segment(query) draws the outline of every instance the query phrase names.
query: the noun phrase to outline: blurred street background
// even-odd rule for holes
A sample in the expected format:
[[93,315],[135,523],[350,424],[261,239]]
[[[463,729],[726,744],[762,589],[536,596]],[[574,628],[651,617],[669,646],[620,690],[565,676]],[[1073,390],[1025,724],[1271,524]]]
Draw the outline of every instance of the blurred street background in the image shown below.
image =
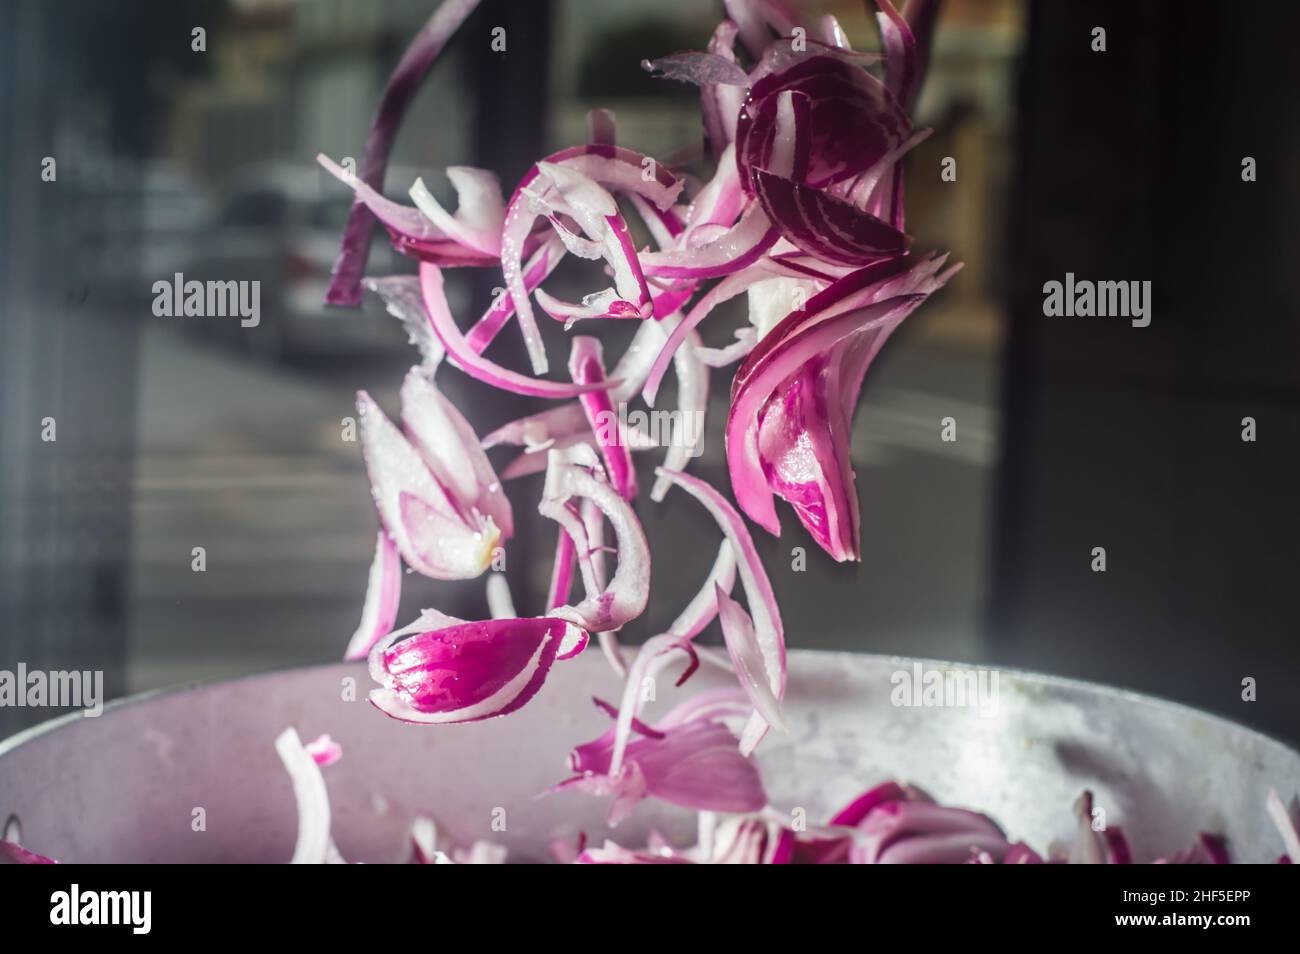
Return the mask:
[[[790,645],[1024,665],[1161,692],[1300,739],[1300,717],[1290,702],[1296,667],[1294,452],[1243,445],[1256,459],[1240,463],[1239,418],[1253,412],[1274,449],[1297,435],[1296,295],[1251,280],[1297,250],[1280,212],[1297,204],[1297,186],[1277,184],[1298,127],[1258,106],[1259,122],[1225,145],[1222,190],[1234,185],[1237,154],[1271,156],[1271,179],[1244,200],[1180,217],[1173,185],[1205,180],[1203,167],[1169,173],[1170,149],[1192,148],[1197,96],[1223,117],[1285,85],[1262,53],[1238,90],[1176,92],[1214,32],[1200,15],[1168,4],[1098,3],[1091,18],[1113,29],[1107,74],[1087,60],[1088,15],[1019,0],[946,0],[917,120],[936,131],[908,160],[908,223],[916,249],[950,249],[966,268],[895,336],[867,378],[852,442],[863,515],[863,563],[833,565],[785,511],[781,539],[755,535],[780,599]],[[357,312],[320,305],[351,195],[315,165],[314,156],[357,157],[386,77],[435,0],[14,0],[0,8],[0,212],[0,667],[104,668],[112,695],[339,658],[359,616],[377,526],[357,445],[342,438],[357,389],[368,389],[389,412],[415,351],[374,300]],[[416,175],[447,196],[443,166],[466,163],[498,171],[507,193],[534,158],[584,139],[587,109],[613,109],[621,143],[662,157],[700,141],[694,89],[646,76],[640,59],[703,46],[723,11],[708,0],[486,0],[436,66],[404,123],[385,189],[401,201]],[[652,636],[681,610],[711,563],[717,536],[688,499],[639,503],[657,562],[651,610],[627,638]],[[1044,329],[1036,289],[1070,269],[1115,278],[1161,278],[1152,329]],[[154,316],[151,286],[180,272],[187,278],[261,281],[261,324]],[[507,552],[517,607],[538,609],[549,571],[554,527],[532,514]],[[438,379],[481,433],[540,406],[503,397],[449,369]],[[402,620],[424,605],[479,618],[483,581],[443,585],[408,576]],[[1250,252],[1202,237],[1228,274],[1190,291],[1205,263],[1174,249],[1196,231],[1261,236]],[[729,369],[715,372],[708,450],[691,468],[725,489],[721,431]],[[837,14],[858,49],[879,45],[865,5],[855,0],[816,0],[805,7]],[[449,291],[457,315],[478,315],[500,275],[455,275]],[[1252,21],[1216,43],[1243,56],[1274,31]],[[1241,678],[1282,676],[1251,710],[1239,704]],[[376,236],[371,274],[414,270]],[[531,513],[540,477],[510,487],[517,515]],[[48,714],[0,709],[0,736]],[[495,359],[523,368],[515,336],[504,336]],[[1110,547],[1108,575],[1089,572],[1091,546]],[[958,156],[958,182],[939,181],[942,157]],[[1183,308],[1190,331],[1160,350]],[[493,27],[507,30],[504,56],[488,49]],[[794,546],[808,549],[807,572],[792,569]],[[943,418],[956,420],[957,441],[939,440]],[[41,181],[44,158],[57,160],[57,181]],[[57,441],[40,439],[45,417],[57,421]],[[1089,181],[1079,169],[1100,161],[1105,175]],[[1249,284],[1235,302],[1214,292]],[[1225,345],[1224,321],[1245,326]]]

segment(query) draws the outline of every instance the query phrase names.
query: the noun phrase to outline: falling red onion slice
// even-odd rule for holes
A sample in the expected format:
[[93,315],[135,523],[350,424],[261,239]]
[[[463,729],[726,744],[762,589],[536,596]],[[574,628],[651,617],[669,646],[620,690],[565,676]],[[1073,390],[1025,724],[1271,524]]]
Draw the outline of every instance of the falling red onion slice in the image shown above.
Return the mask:
[[[381,190],[389,154],[406,109],[426,74],[448,40],[478,5],[478,0],[443,0],[408,48],[386,84],[368,136],[358,170],[358,177],[372,189]],[[332,279],[325,298],[328,303],[355,305],[360,301],[360,284],[369,254],[369,238],[374,219],[363,203],[356,201],[349,213],[338,258],[332,270]]]
[[555,399],[573,397],[591,390],[608,389],[615,383],[608,381],[590,385],[570,385],[527,376],[504,368],[482,357],[471,348],[455,323],[447,304],[440,270],[435,266],[425,263],[420,267],[420,278],[426,307],[432,327],[449,355],[463,371],[478,379],[501,389],[522,395]]
[[553,614],[568,619],[587,630],[599,633],[616,629],[640,615],[648,602],[650,575],[650,558],[644,532],[631,508],[599,470],[598,461],[591,468],[574,464],[560,452],[551,451],[543,500],[538,512],[559,522],[572,536],[586,538],[582,527],[573,528],[573,522],[565,507],[572,498],[589,499],[609,521],[617,540],[618,564],[613,577],[602,588],[584,579],[588,592],[582,602],[552,610]]
[[403,560],[418,572],[436,579],[463,579],[476,577],[487,567],[501,534],[490,517],[476,512],[468,517],[459,511],[413,444],[395,427],[365,392],[358,392],[359,435],[373,494],[382,522]]
[[287,728],[275,741],[276,750],[292,782],[298,817],[298,834],[290,864],[322,864],[331,861],[331,810],[325,782],[318,763],[304,746],[295,729]]
[[401,563],[397,548],[390,535],[381,529],[377,535],[376,550],[370,571],[361,621],[349,642],[344,655],[345,661],[365,658],[373,644],[393,629],[398,609],[401,586]]
[[[592,391],[580,396],[579,400],[605,463],[607,472],[614,487],[621,496],[629,501],[637,496],[637,484],[631,454],[617,410],[611,401],[607,391]],[[597,339],[586,336],[574,336],[569,365],[570,375],[576,384],[587,384],[604,382],[605,374],[601,345]]]
[[419,178],[409,190],[412,200],[425,217],[445,235],[462,246],[494,258],[500,257],[500,238],[505,212],[498,179],[493,173],[472,167],[450,166],[445,171],[457,194],[458,204],[457,212],[453,215],[446,212]]
[[413,634],[399,630],[374,645],[369,658],[372,677],[383,687],[371,691],[369,699],[374,706],[396,720],[426,724],[443,724],[474,721],[507,714],[526,704],[540,688],[553,662],[574,656],[586,645],[587,633],[571,623],[554,617],[493,619],[479,622],[459,621]]
[[500,532],[502,541],[513,536],[513,515],[511,506],[494,469],[469,423],[429,377],[419,368],[412,368],[401,388],[402,422],[409,440],[420,453],[435,478],[467,522],[473,523],[483,516],[490,518]]
[[[784,633],[779,610],[771,586],[743,520],[731,505],[710,485],[686,474],[659,468],[656,473],[667,476],[705,506],[735,550],[738,568],[753,618],[753,640],[757,642],[765,673],[771,681],[772,692],[778,700],[784,696],[787,673]],[[771,723],[757,710],[751,717],[741,739],[741,748],[744,753],[752,752],[763,738]]]

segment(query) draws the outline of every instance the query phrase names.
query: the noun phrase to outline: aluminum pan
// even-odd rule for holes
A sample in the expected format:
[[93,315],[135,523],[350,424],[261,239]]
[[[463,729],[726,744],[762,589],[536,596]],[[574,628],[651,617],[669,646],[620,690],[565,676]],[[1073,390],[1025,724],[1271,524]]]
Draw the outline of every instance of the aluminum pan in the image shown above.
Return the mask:
[[[593,694],[615,699],[619,684],[596,652],[555,666],[542,693],[512,717],[462,726],[411,727],[384,718],[363,701],[370,682],[362,664],[342,664],[286,671],[121,700],[95,719],[67,715],[0,743],[0,819],[18,816],[28,848],[70,862],[284,861],[291,855],[297,820],[291,789],[271,742],[289,724],[307,738],[327,731],[344,746],[344,760],[325,770],[333,804],[335,840],[348,860],[379,862],[405,859],[410,818],[427,811],[460,839],[487,838],[508,844],[515,858],[542,858],[548,837],[586,831],[597,842],[606,835],[601,802],[575,793],[534,797],[565,775],[567,749],[603,730],[608,721],[589,702]],[[890,777],[912,781],[943,801],[981,809],[1039,849],[1072,833],[1071,804],[1083,787],[1092,788],[1110,823],[1124,826],[1140,860],[1184,847],[1200,829],[1225,833],[1235,861],[1273,861],[1283,848],[1262,807],[1270,785],[1288,796],[1300,790],[1300,754],[1260,733],[1195,709],[1108,687],[1000,669],[996,709],[893,706],[891,677],[920,663],[927,671],[952,665],[900,657],[796,651],[790,653],[789,736],[770,736],[759,751],[770,795],[780,809],[805,808],[811,822],[823,817],[869,785]],[[612,836],[633,844],[652,823],[685,844],[694,835],[691,815],[648,802]],[[728,684],[723,674],[705,669],[686,689]],[[193,831],[196,808],[203,808],[207,830]],[[343,698],[350,679],[358,702]]]

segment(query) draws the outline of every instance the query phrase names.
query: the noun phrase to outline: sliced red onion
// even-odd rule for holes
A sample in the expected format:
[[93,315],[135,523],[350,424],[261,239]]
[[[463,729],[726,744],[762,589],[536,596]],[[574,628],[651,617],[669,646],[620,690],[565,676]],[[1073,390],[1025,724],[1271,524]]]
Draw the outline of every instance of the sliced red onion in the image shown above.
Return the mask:
[[323,734],[307,744],[303,747],[319,766],[323,768],[339,761],[342,757],[342,747],[327,734]]
[[[672,246],[685,228],[680,206],[662,210],[639,195],[630,193],[628,199],[639,215],[659,248],[663,249]],[[656,314],[662,313],[657,310]]]
[[704,87],[720,85],[746,87],[750,84],[748,75],[734,60],[717,53],[689,50],[675,53],[654,59],[644,59],[641,64],[642,68],[654,76]]
[[[555,438],[529,448],[510,461],[501,473],[501,480],[508,482],[532,474],[545,472],[547,465],[547,453],[552,450],[571,450],[581,445],[595,449],[595,440],[584,422],[584,431]],[[633,452],[639,452],[657,449],[661,445],[639,427],[630,425],[624,429],[622,437],[626,447]]]
[[[478,0],[444,0],[408,48],[386,84],[367,139],[359,167],[359,178],[375,191],[382,189],[388,157],[407,106],[447,41],[478,5]],[[356,305],[360,299],[360,284],[369,254],[369,241],[373,220],[372,213],[359,201],[354,203],[345,226],[340,252],[332,272],[332,280],[326,295],[326,303]]]
[[275,741],[276,750],[292,782],[298,815],[298,833],[291,864],[324,864],[331,859],[331,812],[327,789],[318,763],[303,745],[296,729],[288,728]]
[[645,276],[691,279],[696,280],[732,274],[754,263],[779,238],[779,232],[771,223],[761,206],[752,203],[745,211],[738,222],[724,233],[706,244],[697,248],[644,253],[639,257]]
[[1289,806],[1283,801],[1275,789],[1270,789],[1266,801],[1266,811],[1281,835],[1286,852],[1284,856],[1292,863],[1300,863],[1300,805],[1294,797]]
[[764,352],[761,366],[754,360],[760,349],[753,351],[733,382],[733,398],[727,426],[727,454],[733,489],[741,509],[757,523],[775,535],[779,535],[780,528],[760,457],[757,426],[760,410],[781,382],[812,358],[821,354],[851,335],[865,333],[886,337],[925,297],[920,295],[903,295],[828,319],[784,339],[773,349]]
[[587,114],[588,134],[588,142],[592,144],[612,146],[616,144],[617,137],[616,128],[616,118],[614,112],[608,109],[600,108],[589,110]]
[[523,395],[555,399],[574,397],[589,390],[607,389],[615,385],[612,381],[591,385],[564,384],[526,376],[506,369],[482,357],[471,348],[455,323],[447,304],[440,270],[435,266],[423,262],[419,271],[425,305],[432,327],[449,355],[461,369],[471,376],[500,389]]
[[[733,507],[710,484],[689,475],[658,468],[656,474],[666,475],[705,506],[735,550],[739,571],[753,619],[755,639],[760,647],[766,674],[777,676],[774,693],[779,698],[783,697],[787,675],[786,656],[783,629],[779,610],[770,583],[743,520]],[[756,711],[742,734],[742,751],[751,753],[766,733],[769,723]]]
[[[607,190],[640,194],[662,208],[670,208],[683,187],[680,182],[651,158],[622,147],[602,144],[588,144],[562,150],[535,164],[523,178],[507,206],[503,231],[501,263],[508,291],[536,374],[544,373],[547,366],[524,277],[522,264],[524,244],[536,217],[546,211],[537,200],[544,198],[548,183],[538,179],[556,180],[554,167],[558,166]],[[611,257],[618,259],[623,272],[620,289],[635,281],[640,268],[633,249],[629,258],[630,240],[625,241],[626,228],[619,230],[616,222],[606,222],[611,234]],[[599,204],[593,198],[592,203],[579,203],[583,207],[574,211],[592,210]],[[583,184],[575,179],[571,182],[576,187]],[[584,187],[580,192],[590,195],[590,190]]]
[[422,815],[418,815],[412,820],[411,837],[414,863],[421,864],[450,863],[450,859],[437,848],[438,833],[436,824],[433,819]]
[[455,215],[448,214],[418,177],[410,190],[412,201],[428,220],[445,235],[461,245],[498,260],[500,255],[500,238],[505,212],[499,181],[494,173],[485,170],[462,166],[449,166],[445,171],[457,195],[458,207]]
[[540,448],[557,439],[577,434],[584,434],[588,428],[587,418],[581,405],[576,402],[572,402],[518,419],[500,427],[482,439],[482,446],[486,449],[505,444],[535,448]]
[[[592,391],[579,398],[591,429],[594,434],[612,484],[621,496],[628,500],[635,499],[638,490],[631,452],[623,436],[620,419],[607,391]],[[575,336],[572,340],[569,368],[571,377],[576,384],[600,383],[606,379],[600,340],[586,336]]]
[[780,104],[784,93],[797,93],[809,100],[810,160],[806,177],[796,177],[812,186],[820,188],[858,175],[909,136],[911,129],[907,115],[882,82],[858,66],[828,52],[801,58],[788,67],[771,73],[755,81],[740,115],[736,133],[736,156],[742,187],[751,192],[753,169],[772,169],[775,130],[780,120]]
[[599,847],[587,848],[580,852],[574,860],[575,864],[693,864],[691,860],[680,855],[647,851],[634,851],[623,847],[608,839]]
[[774,821],[751,816],[729,816],[718,820],[709,834],[707,846],[701,845],[702,860],[712,864],[791,864],[795,834]]
[[360,438],[374,498],[384,526],[405,563],[420,573],[438,579],[464,579],[476,577],[487,568],[501,533],[490,517],[468,519],[459,512],[414,446],[398,430],[365,392],[358,392],[358,410]]
[[735,22],[747,49],[752,56],[759,57],[773,40],[773,32],[779,37],[790,37],[796,25],[801,25],[801,21],[787,5],[773,0],[723,0],[728,17]]
[[720,586],[716,588],[718,613],[728,652],[740,680],[741,686],[757,712],[768,725],[784,733],[785,726],[781,708],[781,697],[784,693],[784,682],[779,671],[769,670],[764,648],[758,641],[751,618],[740,605],[729,597]]
[[688,641],[669,633],[648,639],[640,648],[634,661],[625,674],[624,691],[616,716],[610,762],[605,774],[618,775],[623,765],[623,760],[633,729],[646,698],[646,684],[654,681],[663,669],[680,660],[676,654],[680,652],[688,663],[686,671],[676,682],[679,687],[699,664]]
[[852,48],[847,36],[835,15],[826,14],[819,21],[820,32],[823,42],[830,46],[845,50],[851,50]]
[[512,596],[509,585],[504,573],[498,572],[488,574],[486,586],[486,595],[490,616],[494,619],[509,619],[517,617]]
[[388,533],[381,528],[377,536],[375,555],[369,572],[367,589],[360,622],[345,651],[344,659],[349,661],[365,658],[373,644],[393,629],[399,604],[401,584],[401,563],[397,547]]
[[558,533],[552,572],[546,598],[545,607],[548,612],[569,602],[572,583],[572,572],[575,553],[573,540],[561,526]]
[[33,852],[10,840],[0,840],[0,865],[9,864],[58,864],[58,861]]
[[755,283],[771,277],[771,272],[760,264],[724,278],[716,284],[694,304],[683,320],[674,328],[654,359],[641,392],[646,403],[653,407],[664,375],[677,350],[687,341],[692,331],[719,305],[745,291]]
[[[617,296],[632,312],[626,316],[650,317],[651,300],[639,260],[626,224],[612,195],[597,182],[568,165],[543,161],[536,165],[542,177],[550,180],[568,212],[578,223],[589,238],[600,244],[603,256],[613,271]],[[609,311],[621,315],[623,310],[610,307]]]
[[1002,861],[1010,846],[1000,828],[984,815],[962,809],[936,805],[927,798],[914,794],[909,797],[882,801],[870,810],[857,825],[859,835],[850,848],[850,862],[861,864],[953,864],[967,862],[981,852],[987,853],[994,861]]
[[586,646],[587,633],[567,621],[552,617],[461,622],[413,634],[397,632],[377,643],[369,656],[371,675],[383,688],[370,691],[370,702],[395,720],[425,724],[443,724],[475,721],[509,713],[523,706],[540,688],[554,661],[574,656]]
[[560,452],[551,451],[544,493],[538,512],[561,523],[577,541],[584,531],[573,532],[565,506],[572,497],[590,499],[609,521],[617,539],[618,563],[614,575],[605,586],[597,591],[584,579],[588,593],[582,602],[554,610],[552,614],[572,621],[587,630],[599,633],[616,629],[643,613],[648,600],[650,573],[650,559],[645,535],[631,507],[602,476],[598,477],[591,469],[569,463]]
[[[886,202],[880,190],[882,185],[891,181],[891,176],[899,169],[899,160],[934,132],[928,128],[914,130],[910,136],[884,155],[874,164],[854,179],[841,182],[829,187],[825,192],[844,199],[857,208],[867,212],[880,207],[890,208],[890,203]],[[890,216],[889,224],[900,232],[904,224],[901,215]]]
[[[859,556],[859,513],[849,446],[851,420],[866,371],[897,324],[915,306],[914,302],[883,323],[870,322],[839,340],[824,340],[816,349],[809,348],[803,361],[794,371],[782,370],[786,376],[758,405],[757,426],[749,429],[769,490],[789,501],[814,539],[837,561],[856,560]],[[792,312],[760,340],[736,374],[733,384],[733,416],[739,401],[758,397],[753,390],[757,368],[772,368],[769,359],[796,340],[810,339],[831,317],[840,322],[850,308],[903,294],[927,295],[944,282],[950,272],[940,273],[942,257],[909,264],[900,259],[861,269],[814,296],[802,310]],[[739,440],[738,416],[729,418],[728,443],[729,462],[735,461]],[[736,481],[738,471],[732,463],[733,487],[743,507],[749,508],[752,485]],[[774,371],[764,388],[777,378]]]
[[[699,357],[695,349],[701,343],[698,334],[692,330],[688,335],[688,346],[676,350],[673,357],[677,383],[678,407],[669,448],[662,465],[669,470],[684,470],[688,462],[702,453],[708,404],[709,371],[707,366]],[[656,502],[662,501],[670,486],[670,480],[660,475],[652,488],[651,499]]]
[[[515,313],[514,298],[502,290],[502,294],[496,296],[492,304],[466,335],[467,346],[476,354],[481,354],[494,339],[504,325]],[[552,236],[539,246],[522,270],[522,283],[525,295],[532,293],[548,277],[563,258],[562,243],[560,237]]]
[[543,311],[552,318],[565,324],[566,330],[579,320],[594,319],[631,319],[640,320],[644,317],[636,306],[620,297],[615,289],[610,288],[586,296],[581,303],[568,302],[557,298],[539,288],[534,294]]
[[[346,171],[324,155],[317,155],[317,162],[339,181],[353,189],[358,202],[385,226],[395,247],[402,253],[449,267],[493,265],[496,259],[492,254],[466,244],[442,230],[421,209],[394,202],[373,189],[357,176]],[[422,195],[433,208],[437,204],[417,179]]]
[[784,237],[800,249],[821,260],[844,265],[861,266],[878,260],[900,256],[907,251],[907,237],[889,224],[824,191],[800,184],[788,178],[757,168],[754,172],[754,185],[758,198],[770,220],[777,225]]
[[640,737],[627,744],[622,765],[615,775],[610,772],[614,740],[613,726],[597,739],[574,748],[569,761],[576,776],[557,785],[555,790],[574,789],[598,796],[613,797],[608,823],[615,825],[625,818],[642,798],[650,797],[697,810],[744,813],[760,810],[768,801],[760,776],[752,761],[738,752],[735,735],[721,722],[707,716],[688,716],[698,705],[690,701],[670,712],[658,726],[660,737]]
[[904,108],[910,110],[914,104],[919,91],[922,74],[922,64],[918,55],[917,43],[910,26],[889,0],[877,0],[879,11],[876,18],[881,34],[885,55],[885,84]]
[[502,541],[513,536],[513,519],[512,508],[493,467],[468,421],[420,368],[413,368],[408,374],[401,389],[402,423],[411,442],[467,523],[478,523],[480,515],[490,518],[500,531]]
[[[747,90],[738,86],[712,84],[701,88],[701,110],[707,140],[713,156],[719,158],[734,140],[737,120],[741,105]],[[708,52],[731,62],[736,62],[735,46],[738,30],[736,23],[728,19],[718,25],[708,44]]]

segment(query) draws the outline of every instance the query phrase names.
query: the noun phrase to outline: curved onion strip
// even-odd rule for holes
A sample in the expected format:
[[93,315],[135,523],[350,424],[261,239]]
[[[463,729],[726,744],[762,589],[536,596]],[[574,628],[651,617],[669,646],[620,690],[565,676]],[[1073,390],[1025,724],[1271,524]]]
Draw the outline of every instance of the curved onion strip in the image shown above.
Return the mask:
[[404,205],[387,198],[356,175],[347,171],[324,154],[317,154],[317,162],[339,181],[354,190],[358,204],[362,203],[377,220],[391,231],[413,240],[431,240],[446,239],[450,237],[418,208]]
[[1290,808],[1283,802],[1276,790],[1270,788],[1266,801],[1266,811],[1281,835],[1288,856],[1293,863],[1300,864],[1300,809],[1296,808],[1294,800]]
[[885,57],[885,84],[905,109],[910,109],[916,98],[921,78],[915,38],[908,23],[889,0],[877,0],[878,12],[875,16],[880,30]]
[[642,389],[642,398],[653,408],[664,375],[677,350],[688,340],[691,332],[720,304],[744,292],[754,283],[772,277],[772,273],[760,265],[726,277],[700,298],[677,326],[673,329],[660,349],[651,366]]
[[25,848],[16,842],[7,839],[0,841],[0,864],[60,864],[56,860],[40,855]]
[[[624,499],[633,500],[637,494],[637,483],[631,452],[622,434],[622,424],[607,392],[596,391],[585,394],[579,398],[614,487]],[[572,379],[578,384],[598,383],[604,380],[604,371],[600,341],[589,336],[575,336],[573,340],[569,368]]]
[[834,15],[826,14],[819,20],[819,24],[822,41],[828,45],[843,50],[851,51],[852,47],[848,38],[838,20]]
[[769,670],[762,647],[758,641],[751,618],[738,603],[731,599],[719,586],[716,591],[718,613],[728,652],[744,690],[757,712],[767,724],[780,731],[786,731],[781,710],[781,697],[785,690],[779,672]]
[[344,661],[364,659],[374,643],[393,629],[399,604],[401,584],[401,563],[397,548],[390,535],[382,529],[378,532],[375,555],[369,573],[366,593],[360,622],[345,650]]
[[[424,724],[446,724],[476,721],[513,712],[530,700],[539,690],[553,662],[579,654],[586,646],[588,634],[570,622],[552,617],[496,619],[475,623],[458,622],[427,629],[419,622],[387,636],[373,647],[369,657],[370,674],[381,687],[370,692],[369,701],[378,709],[396,720]],[[389,672],[389,653],[400,639],[448,641],[454,642],[465,637],[445,631],[460,628],[470,629],[478,641],[536,639],[536,646],[526,660],[497,655],[473,659],[445,649],[426,663],[418,653],[410,659],[395,658],[416,671]],[[435,710],[417,707],[410,699],[409,687],[412,683],[423,692],[433,687],[445,697],[459,697],[463,704],[443,706]],[[497,684],[499,688],[482,698],[475,698],[474,689],[485,682]],[[458,667],[477,665],[476,670],[458,676]]]
[[748,75],[735,61],[719,54],[705,51],[686,50],[653,59],[642,59],[641,67],[653,76],[688,83],[702,87],[721,85],[747,87],[749,82]]
[[297,807],[298,820],[297,837],[291,864],[323,864],[329,860],[331,845],[330,831],[331,815],[328,794],[320,767],[303,745],[295,729],[289,727],[275,740],[275,748],[291,780]]
[[[701,89],[701,111],[707,139],[713,156],[717,158],[725,154],[725,150],[735,139],[737,118],[746,92],[746,88],[721,85],[711,85]],[[718,24],[707,46],[709,52],[732,62],[736,61],[735,46],[738,30],[737,25],[728,18]]]
[[663,634],[649,639],[641,646],[635,659],[626,674],[624,689],[614,728],[614,736],[609,775],[618,776],[634,722],[649,694],[647,690],[661,671],[674,661],[674,653],[680,651],[690,656],[692,652],[688,642],[670,634]]
[[852,266],[862,266],[878,260],[899,257],[907,252],[908,237],[888,223],[825,191],[802,185],[797,181],[756,168],[753,182],[757,197],[771,220],[780,228],[782,236],[799,248],[823,262]]
[[691,640],[706,628],[718,612],[716,588],[720,587],[729,594],[734,585],[736,574],[736,563],[735,550],[728,540],[724,539],[720,545],[715,561],[701,588],[669,628],[667,632],[683,640]]
[[533,378],[506,369],[484,358],[469,347],[464,336],[455,324],[446,301],[441,271],[438,267],[428,263],[421,263],[420,276],[425,305],[432,327],[449,355],[463,371],[476,378],[503,390],[528,396],[548,398],[569,398],[593,390],[601,390],[613,387],[616,382],[608,381],[590,385],[573,385]]
[[[709,369],[695,351],[701,342],[698,333],[691,331],[688,336],[689,346],[677,349],[673,357],[678,386],[677,392],[678,402],[677,416],[674,420],[670,446],[663,463],[663,467],[673,470],[683,470],[690,459],[702,454],[708,398]],[[652,488],[651,499],[656,502],[661,501],[669,488],[670,481],[662,476],[657,478]]]
[[536,166],[542,174],[539,178],[549,180],[568,214],[579,224],[586,235],[600,246],[601,253],[613,272],[618,296],[632,308],[639,317],[650,317],[650,294],[625,221],[612,195],[597,182],[567,165],[541,161]]
[[587,419],[581,405],[576,402],[571,402],[512,421],[490,433],[482,439],[482,446],[487,449],[503,444],[539,448],[556,439],[585,432],[587,425]]
[[553,154],[531,167],[518,185],[507,206],[502,237],[501,264],[508,294],[519,322],[535,373],[543,374],[547,366],[523,273],[522,259],[525,241],[539,212],[535,200],[540,186],[536,184],[544,166],[560,166],[612,191],[631,192],[644,196],[661,208],[670,208],[683,187],[681,182],[650,157],[618,146],[599,144],[588,144],[565,149]]
[[[372,188],[381,189],[389,155],[404,113],[425,75],[450,37],[477,7],[479,0],[444,0],[407,49],[385,86],[368,135],[359,167],[359,178]],[[360,283],[369,254],[372,214],[361,202],[354,202],[345,227],[339,255],[332,271],[332,279],[326,294],[326,303],[356,305],[360,299]]]
[[632,509],[607,481],[597,478],[586,468],[569,463],[560,452],[551,451],[543,500],[538,509],[543,515],[557,520],[567,501],[574,497],[590,499],[609,521],[617,540],[618,559],[615,573],[604,588],[596,592],[589,592],[581,603],[553,610],[553,616],[571,620],[589,631],[600,633],[616,629],[642,613],[648,601],[650,574],[649,552],[644,533]]
[[402,422],[409,440],[418,451],[439,483],[468,523],[475,523],[475,512],[491,518],[505,540],[513,536],[513,516],[512,509],[494,469],[471,427],[460,412],[419,368],[412,368],[401,388]]
[[494,572],[487,575],[486,590],[486,596],[490,616],[494,619],[508,619],[517,617],[512,596],[509,585],[504,573]]
[[[506,482],[544,471],[547,465],[546,453],[551,450],[569,451],[581,445],[595,450],[594,438],[584,419],[581,431],[544,441],[537,445],[528,447],[508,463],[501,473],[501,481]],[[629,425],[623,430],[622,439],[629,450],[639,452],[657,449],[660,445],[655,439],[637,426]]]
[[[514,298],[504,289],[500,289],[492,304],[466,335],[467,344],[476,354],[481,354],[515,313]],[[554,270],[564,257],[560,237],[552,236],[541,244],[523,268],[522,282],[526,294],[532,293]]]
[[561,525],[558,531],[553,567],[545,603],[546,612],[568,603],[571,586],[575,549],[573,540]]
[[[761,648],[766,672],[779,674],[778,698],[783,695],[786,679],[786,654],[781,616],[770,583],[742,518],[717,490],[702,480],[683,473],[657,468],[656,474],[666,475],[705,506],[735,549],[739,571],[753,618],[755,637]],[[765,732],[766,724],[755,714],[742,737],[742,751],[752,751]]]
[[661,210],[638,194],[632,194],[627,197],[660,249],[671,247],[684,229],[684,225],[673,209]]
[[[865,331],[891,329],[925,298],[921,295],[904,295],[873,304],[826,320],[792,335],[764,355],[765,361],[750,372],[742,383],[738,371],[727,426],[726,449],[733,489],[741,509],[763,528],[779,536],[780,526],[759,456],[757,441],[758,412],[780,383],[812,357],[824,352],[846,336]],[[756,348],[746,363],[759,352]]]
[[364,390],[357,397],[360,442],[380,520],[407,566],[435,579],[469,579],[483,572],[500,533],[489,517],[468,519],[457,510],[416,449],[383,413]]
[[458,196],[458,210],[454,216],[447,212],[428,189],[421,178],[416,179],[409,191],[416,208],[445,235],[459,244],[499,259],[501,227],[504,219],[504,204],[501,197],[499,182],[494,173],[470,167],[452,166],[445,170]]
[[776,242],[780,235],[759,204],[754,203],[747,208],[737,223],[716,239],[698,248],[643,253],[639,258],[645,276],[694,279],[701,279],[732,274],[751,264]]

